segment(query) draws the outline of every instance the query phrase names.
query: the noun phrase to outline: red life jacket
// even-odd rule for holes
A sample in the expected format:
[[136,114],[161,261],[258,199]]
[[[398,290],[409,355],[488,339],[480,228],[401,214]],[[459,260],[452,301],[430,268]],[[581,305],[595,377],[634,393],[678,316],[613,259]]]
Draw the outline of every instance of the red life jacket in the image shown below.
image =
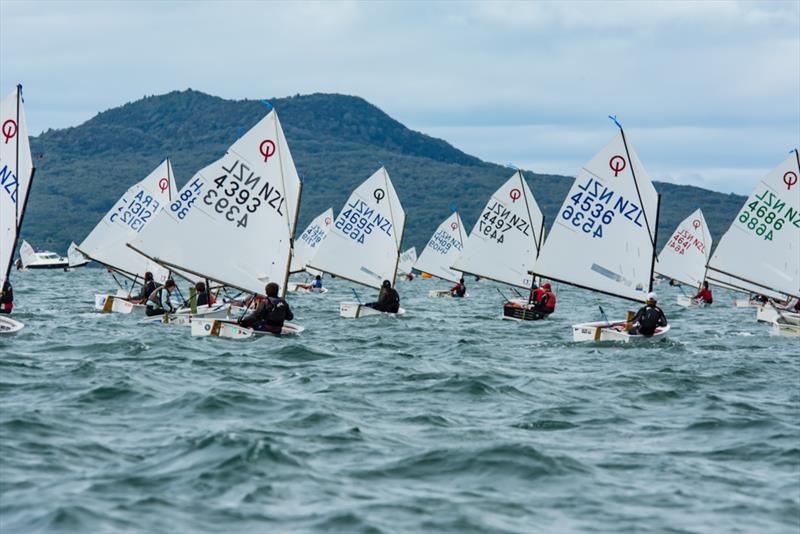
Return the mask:
[[540,287],[538,287],[532,291],[532,300],[537,303],[541,301],[542,296],[545,294],[545,290]]
[[554,311],[556,304],[556,298],[555,294],[551,291],[547,291],[543,294],[547,296],[547,300],[545,304],[545,309],[551,312]]

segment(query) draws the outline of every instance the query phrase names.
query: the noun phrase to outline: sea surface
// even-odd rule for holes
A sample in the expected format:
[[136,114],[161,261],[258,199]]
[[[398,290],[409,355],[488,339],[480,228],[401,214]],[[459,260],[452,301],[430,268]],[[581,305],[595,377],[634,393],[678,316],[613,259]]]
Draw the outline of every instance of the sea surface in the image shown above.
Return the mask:
[[[800,529],[800,339],[772,336],[769,326],[755,322],[755,310],[732,308],[733,294],[718,290],[713,308],[686,310],[673,305],[679,289],[660,286],[661,302],[673,326],[670,340],[648,347],[572,343],[570,324],[599,318],[598,303],[613,317],[622,318],[630,303],[568,287],[558,287],[558,312],[545,322],[521,323],[500,320],[499,284],[468,281],[470,299],[427,299],[429,289],[449,287],[444,281],[420,280],[398,284],[407,316],[346,320],[338,317],[338,302],[354,299],[350,283],[327,279],[327,295],[289,295],[298,322],[308,328],[301,336],[238,341],[191,337],[187,328],[144,323],[140,317],[94,313],[94,293],[115,288],[112,279],[99,268],[73,271],[12,272],[17,303],[15,317],[27,325],[18,335],[0,337],[0,533],[38,532],[507,532],[798,533]],[[360,298],[369,299],[376,292],[360,288]]]

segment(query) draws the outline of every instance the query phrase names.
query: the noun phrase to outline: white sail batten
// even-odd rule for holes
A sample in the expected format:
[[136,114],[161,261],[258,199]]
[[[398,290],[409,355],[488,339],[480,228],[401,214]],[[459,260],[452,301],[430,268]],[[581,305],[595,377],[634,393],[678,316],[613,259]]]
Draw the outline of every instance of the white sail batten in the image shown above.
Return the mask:
[[20,86],[19,86],[0,102],[0,177],[0,289],[8,278],[22,222],[35,169],[30,149],[26,119]]
[[463,276],[461,272],[450,268],[463,250],[463,243],[466,238],[461,218],[457,212],[453,212],[449,217],[442,222],[432,236],[421,254],[413,266],[413,268],[444,280],[456,283]]
[[712,246],[712,239],[701,209],[697,209],[680,223],[667,242],[658,257],[654,272],[692,287],[699,287],[705,279],[706,267]]
[[308,267],[338,276],[369,287],[380,288],[383,279],[394,283],[405,221],[405,213],[386,169],[382,167],[354,190],[335,220],[333,226]]
[[[797,152],[793,151],[790,157],[762,178],[739,212],[728,230],[722,237],[708,264],[709,277],[737,286],[746,285],[761,289],[753,292],[771,291],[800,298],[800,185],[797,180],[800,175]],[[739,279],[739,283],[724,278]]]
[[544,217],[521,172],[517,172],[494,192],[484,208],[464,246],[464,250],[454,263],[452,268],[471,274],[519,287],[528,288],[532,285],[532,277],[529,273],[533,268],[543,241],[542,233]]
[[411,247],[405,251],[400,255],[398,266],[398,274],[406,275],[412,272],[414,264],[417,260],[417,253],[415,247]]
[[319,248],[320,244],[324,241],[333,222],[333,208],[329,208],[314,219],[307,227],[297,240],[295,239],[290,271],[293,272],[300,272],[306,270],[308,264],[313,258]]
[[235,142],[223,157],[197,172],[181,190],[171,204],[136,238],[128,242],[131,248],[163,265],[253,293],[263,294],[266,283],[276,282],[285,293],[293,237],[301,191],[301,184],[276,112],[272,111]]
[[[177,189],[169,160],[165,160],[142,180],[131,187],[126,191],[77,248],[83,256],[103,264],[132,278],[142,279],[145,272],[152,272],[156,281],[162,283],[167,279],[169,272],[166,268],[128,248],[126,243],[142,233],[162,212],[176,196]],[[80,258],[75,256],[76,261]]]
[[618,134],[581,169],[560,210],[540,254],[534,270],[537,275],[592,290],[637,301],[644,301],[651,285],[659,202],[659,197],[650,178],[621,130]]

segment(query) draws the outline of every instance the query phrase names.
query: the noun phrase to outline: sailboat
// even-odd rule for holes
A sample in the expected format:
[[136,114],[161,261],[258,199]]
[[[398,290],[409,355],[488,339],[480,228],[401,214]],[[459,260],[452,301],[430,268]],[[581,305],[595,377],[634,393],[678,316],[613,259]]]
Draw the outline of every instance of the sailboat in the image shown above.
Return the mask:
[[[544,234],[544,217],[521,171],[517,171],[499,188],[494,192],[485,206],[464,246],[462,253],[453,264],[453,268],[468,274],[496,281],[510,286],[530,290],[535,280],[531,273],[543,242]],[[542,315],[534,312],[525,298],[524,300],[507,301],[503,314],[504,318],[524,320],[541,319]]]
[[[144,272],[152,272],[155,283],[162,284],[169,276],[169,270],[128,248],[126,243],[145,230],[176,196],[176,187],[170,161],[166,158],[146,177],[129,188],[117,201],[74,251],[69,265],[73,267],[89,260],[95,261],[106,267],[120,287],[116,294],[95,294],[95,310],[104,312],[129,313],[135,310],[143,311],[144,307],[129,300],[136,283],[143,283]],[[129,281],[131,286],[127,287],[116,278],[117,274]]]
[[[705,279],[706,269],[712,246],[712,239],[701,209],[697,209],[680,223],[667,242],[658,256],[655,268],[656,273],[667,278],[696,289],[700,287]],[[677,297],[677,304],[685,307],[700,306],[698,302],[685,294]]]
[[[536,263],[534,271],[537,275],[600,293],[638,302],[645,302],[647,293],[652,289],[660,198],[619,123],[614,119],[620,132],[582,168],[568,193]],[[659,328],[652,337],[630,334],[628,321],[585,322],[573,326],[573,340],[578,341],[620,341],[624,342],[662,339],[668,333],[670,326]]]
[[[272,109],[263,119],[233,143],[224,156],[197,172],[180,191],[176,199],[135,239],[127,244],[130,248],[160,264],[255,295],[264,295],[266,283],[274,282],[279,284],[281,295],[285,295],[291,258],[292,243],[301,194],[301,184],[276,111]],[[191,321],[192,335],[211,335],[240,338],[260,334],[223,319],[194,317]],[[302,332],[302,327],[286,323],[284,333]]]
[[[335,220],[333,227],[311,262],[311,268],[372,288],[380,289],[383,281],[388,279],[394,287],[406,216],[387,171],[383,166],[354,190]],[[357,302],[341,302],[340,307],[340,317],[355,318],[385,314]],[[406,312],[401,307],[398,316]]]
[[[9,282],[10,272],[20,230],[24,219],[30,188],[32,184],[35,172],[30,150],[27,126],[22,99],[22,86],[18,84],[17,89],[0,102],[0,132],[3,136],[0,140],[0,292]],[[24,324],[11,318],[6,314],[0,314],[0,335],[17,332],[23,328]]]
[[408,277],[409,279],[413,279],[413,266],[417,259],[416,247],[412,247],[401,253],[398,265],[398,275]]
[[77,244],[72,241],[67,252],[68,265],[68,269],[71,269],[79,267],[83,267],[89,263],[89,259],[87,258],[78,251]]
[[[465,236],[462,222],[458,212],[454,211],[449,217],[442,222],[432,236],[421,254],[413,266],[414,269],[427,273],[434,277],[457,284],[464,274],[451,268],[451,266],[462,252]],[[451,290],[431,290],[428,297],[451,297]]]
[[[320,275],[321,273],[313,269],[308,268],[308,263],[312,260],[318,249],[320,244],[324,241],[333,222],[333,212],[332,208],[328,208],[314,219],[295,242],[292,257],[290,272],[295,273],[306,271],[309,275],[314,276]],[[312,292],[323,293],[327,292],[327,288],[321,288],[318,290],[308,289],[306,284],[289,283],[288,291]]]
[[68,262],[67,258],[61,257],[57,253],[48,251],[36,252],[32,246],[24,239],[20,248],[20,260],[24,270],[33,269],[64,269],[68,267]]
[[[708,278],[742,291],[764,295],[775,300],[788,301],[792,298],[800,298],[800,186],[797,179],[800,174],[800,159],[796,148],[787,159],[771,171],[758,183],[718,245],[708,264]],[[780,310],[771,302],[758,307],[757,319],[767,322],[791,322],[797,314]]]

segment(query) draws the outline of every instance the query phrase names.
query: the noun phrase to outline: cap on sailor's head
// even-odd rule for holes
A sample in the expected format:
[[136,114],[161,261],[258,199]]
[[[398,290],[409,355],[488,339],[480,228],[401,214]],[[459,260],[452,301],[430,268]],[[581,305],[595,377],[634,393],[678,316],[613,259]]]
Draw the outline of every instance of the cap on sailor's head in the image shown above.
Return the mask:
[[657,302],[657,296],[655,292],[649,292],[647,295],[647,301],[650,301]]

